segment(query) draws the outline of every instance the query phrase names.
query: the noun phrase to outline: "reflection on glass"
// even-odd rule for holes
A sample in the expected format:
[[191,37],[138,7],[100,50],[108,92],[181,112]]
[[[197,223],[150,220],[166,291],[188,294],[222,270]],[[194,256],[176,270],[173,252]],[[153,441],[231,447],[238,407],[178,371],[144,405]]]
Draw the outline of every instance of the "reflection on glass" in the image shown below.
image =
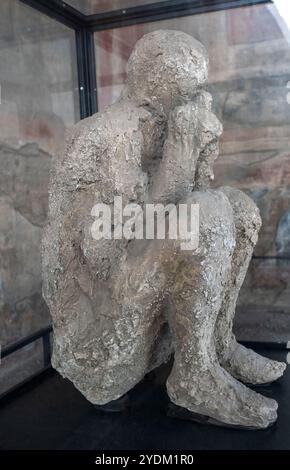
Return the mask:
[[289,259],[269,258],[254,258],[251,263],[250,269],[246,277],[244,285],[240,293],[236,317],[235,318],[235,328],[237,335],[241,340],[254,341],[260,340],[268,342],[288,342],[290,334],[289,308],[290,286],[290,266]]
[[82,13],[86,15],[98,14],[101,13],[116,10],[150,4],[159,3],[166,0],[65,0],[65,3],[73,7],[78,10]]
[[2,346],[34,331],[49,322],[47,310],[41,295],[41,271],[40,248],[42,229],[46,219],[48,193],[47,189],[50,165],[58,144],[62,139],[65,128],[79,119],[77,82],[75,58],[75,39],[73,31],[16,0],[0,0],[0,84],[1,90],[0,113],[0,263],[1,274],[0,295],[0,340]]
[[[254,306],[254,289],[257,296],[256,310],[268,308],[279,313],[288,312],[290,299],[289,263],[278,263],[276,257],[290,257],[290,118],[289,92],[290,68],[290,3],[282,0],[276,0],[274,4],[266,4],[203,14],[110,30],[95,33],[99,108],[103,108],[118,98],[126,77],[126,63],[136,41],[146,33],[158,29],[176,29],[189,33],[201,41],[209,51],[210,63],[209,88],[213,95],[215,109],[224,126],[220,155],[215,168],[217,186],[226,185],[235,186],[245,191],[254,198],[260,209],[264,221],[255,255],[274,257],[271,263],[253,264],[241,299],[243,311]],[[271,296],[271,302],[265,303],[261,301],[266,293]]]

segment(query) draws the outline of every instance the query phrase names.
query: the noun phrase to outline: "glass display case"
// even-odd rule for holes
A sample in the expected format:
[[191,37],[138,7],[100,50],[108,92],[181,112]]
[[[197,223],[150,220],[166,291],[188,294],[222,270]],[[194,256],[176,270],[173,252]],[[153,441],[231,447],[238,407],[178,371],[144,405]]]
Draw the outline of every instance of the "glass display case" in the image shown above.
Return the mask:
[[117,100],[126,79],[126,63],[135,44],[145,33],[159,29],[175,29],[188,33],[206,45],[210,60],[209,89],[213,96],[214,109],[224,126],[219,158],[216,163],[214,186],[233,186],[243,190],[255,200],[261,212],[263,224],[259,240],[239,301],[236,323],[237,336],[244,341],[286,342],[290,334],[290,167],[289,163],[290,109],[290,8],[288,0],[260,1],[144,0],[2,0],[0,4],[0,141],[0,205],[1,241],[0,326],[2,351],[16,341],[25,346],[12,354],[4,354],[0,374],[0,393],[42,369],[42,335],[35,341],[20,341],[29,335],[50,325],[49,315],[41,293],[41,237],[47,214],[49,170],[66,128]]

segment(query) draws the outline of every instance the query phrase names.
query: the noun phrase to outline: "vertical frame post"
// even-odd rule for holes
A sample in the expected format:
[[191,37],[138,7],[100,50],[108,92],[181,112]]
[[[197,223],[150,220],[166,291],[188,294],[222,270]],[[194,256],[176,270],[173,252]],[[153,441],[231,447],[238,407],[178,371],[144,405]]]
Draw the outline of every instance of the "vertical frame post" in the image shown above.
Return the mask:
[[97,112],[98,108],[97,101],[97,90],[96,67],[95,54],[94,35],[93,31],[89,31],[85,28],[75,30],[76,36],[76,41],[77,59],[79,83],[80,105],[80,117],[83,119]]
[[43,364],[44,368],[50,366],[51,356],[50,334],[50,333],[51,332],[45,332],[42,338],[43,348]]

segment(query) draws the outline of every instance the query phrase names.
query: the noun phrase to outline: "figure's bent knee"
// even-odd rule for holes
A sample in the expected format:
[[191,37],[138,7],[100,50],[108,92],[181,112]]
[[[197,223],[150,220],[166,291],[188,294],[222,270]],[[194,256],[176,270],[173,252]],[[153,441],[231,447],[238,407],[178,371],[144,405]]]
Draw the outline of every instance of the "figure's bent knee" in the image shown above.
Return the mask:
[[262,224],[260,213],[258,208],[254,201],[242,191],[238,189],[229,187],[224,187],[220,189],[227,197],[232,207],[234,219],[235,224],[238,236],[242,234],[246,237],[253,241],[254,245],[257,241],[257,236]]
[[205,225],[210,226],[218,220],[225,223],[227,225],[231,225],[233,220],[232,207],[226,195],[221,191],[208,189],[204,191],[195,191],[190,194],[187,198],[185,202],[187,205],[192,204],[197,204],[199,208],[199,218],[201,223]]
[[205,191],[195,191],[188,196],[187,199],[182,202],[188,205],[193,204],[198,205],[199,218],[198,225],[199,238],[198,247],[198,252],[199,256],[206,256],[219,253],[220,257],[227,253],[231,255],[234,249],[236,236],[232,207],[226,195],[222,192],[218,190],[207,190]]

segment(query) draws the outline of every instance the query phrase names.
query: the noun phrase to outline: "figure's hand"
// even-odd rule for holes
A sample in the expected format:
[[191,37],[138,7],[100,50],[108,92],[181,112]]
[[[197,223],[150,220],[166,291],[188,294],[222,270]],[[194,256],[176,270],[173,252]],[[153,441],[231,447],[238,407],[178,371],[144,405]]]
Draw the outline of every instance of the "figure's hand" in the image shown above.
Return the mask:
[[170,115],[168,125],[168,135],[163,147],[163,157],[160,163],[157,174],[155,176],[150,196],[151,200],[158,202],[169,202],[174,203],[183,198],[184,196],[192,191],[197,157],[199,152],[196,143],[196,136],[198,120],[197,117],[198,107],[193,103],[189,103],[185,105],[175,108]]
[[191,162],[196,145],[195,141],[198,122],[197,113],[198,115],[198,107],[193,103],[189,103],[185,105],[177,107],[171,112],[168,125],[168,141],[174,148],[175,157],[185,162]]
[[170,113],[168,124],[168,135],[163,147],[163,157],[158,168],[158,172],[154,175],[153,182],[150,193],[150,200],[157,202],[175,203],[185,197],[185,195],[191,193],[194,186],[197,162],[200,153],[199,138],[199,114],[202,106],[200,103],[190,102],[185,105],[177,107]]

